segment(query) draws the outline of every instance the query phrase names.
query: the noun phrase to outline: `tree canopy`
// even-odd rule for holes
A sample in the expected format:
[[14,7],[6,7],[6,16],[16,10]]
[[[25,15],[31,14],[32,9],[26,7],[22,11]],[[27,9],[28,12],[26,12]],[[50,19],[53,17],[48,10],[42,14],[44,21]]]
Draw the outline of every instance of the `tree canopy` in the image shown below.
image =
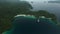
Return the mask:
[[[12,2],[1,0],[0,1],[0,20],[1,30],[0,31],[2,32],[7,29],[11,26],[11,20],[15,15],[29,11],[31,8],[32,10],[32,7],[29,2],[25,1],[15,0],[18,2],[10,1]],[[3,2],[2,3],[2,1],[3,1]]]
[[40,16],[44,16],[48,18],[50,18],[51,17],[54,22],[55,22],[57,18],[56,17],[55,15],[48,12],[44,10],[34,11],[30,11],[30,9],[34,9],[33,8],[30,3],[26,1],[22,1],[18,0],[17,2],[12,2],[14,1],[10,2],[6,1],[8,2],[1,2],[3,0],[0,0],[0,26],[1,26],[0,29],[1,32],[5,31],[5,30],[10,28],[12,26],[11,21],[14,17],[15,16],[19,14],[28,14],[36,16],[38,18]]

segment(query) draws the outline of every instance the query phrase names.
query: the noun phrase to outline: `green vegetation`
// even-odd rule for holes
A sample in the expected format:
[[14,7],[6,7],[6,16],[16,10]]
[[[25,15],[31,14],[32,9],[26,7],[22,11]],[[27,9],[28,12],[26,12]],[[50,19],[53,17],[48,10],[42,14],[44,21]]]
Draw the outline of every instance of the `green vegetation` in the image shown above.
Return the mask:
[[[13,3],[13,4],[8,2],[4,3],[0,3],[0,31],[2,32],[11,27],[11,21],[15,15],[23,13],[30,10],[31,8],[32,10],[32,7],[28,2],[24,1],[19,1],[21,2],[17,2]],[[7,5],[7,3],[8,3],[8,4]],[[12,4],[12,5],[11,6],[11,4]]]
[[20,2],[15,3],[11,5],[11,3],[5,4],[7,3],[2,3],[4,4],[0,3],[0,29],[1,33],[7,29],[8,29],[12,26],[11,21],[15,15],[22,14],[26,14],[35,15],[38,19],[38,16],[44,16],[48,18],[50,18],[51,17],[53,21],[57,23],[57,19],[55,15],[48,12],[44,10],[35,11],[31,11],[29,10],[33,8],[28,2],[24,1],[20,1]]

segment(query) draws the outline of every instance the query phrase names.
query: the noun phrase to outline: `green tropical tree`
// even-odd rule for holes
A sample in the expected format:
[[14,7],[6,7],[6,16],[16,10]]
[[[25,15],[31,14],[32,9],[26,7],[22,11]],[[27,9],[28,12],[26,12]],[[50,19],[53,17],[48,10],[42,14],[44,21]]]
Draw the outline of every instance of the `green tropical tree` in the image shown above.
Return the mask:
[[[7,29],[11,27],[11,21],[14,16],[20,14],[30,11],[31,8],[32,10],[32,7],[29,2],[25,1],[18,1],[16,2],[5,2],[1,3],[0,1],[0,27],[1,25],[0,29],[1,33]],[[1,0],[1,1],[2,1],[3,0]]]
[[37,17],[41,16],[45,16],[47,18],[52,18],[52,21],[56,23],[57,25],[57,19],[56,15],[48,12],[44,10],[40,10],[37,12],[35,12],[35,14]]

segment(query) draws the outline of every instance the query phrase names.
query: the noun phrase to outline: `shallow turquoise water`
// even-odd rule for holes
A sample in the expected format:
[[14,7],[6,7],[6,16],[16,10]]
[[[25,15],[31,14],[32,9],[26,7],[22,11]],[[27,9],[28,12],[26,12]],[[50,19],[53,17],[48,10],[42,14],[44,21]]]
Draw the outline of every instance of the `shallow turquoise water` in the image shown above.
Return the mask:
[[14,19],[12,23],[13,25],[11,29],[4,32],[1,34],[38,34],[36,33],[40,34],[38,33],[43,34],[57,34],[56,29],[57,31],[57,27],[55,23],[54,25],[54,21],[53,23],[52,21],[47,19],[39,18],[39,23],[38,23],[36,18],[35,17],[31,18],[33,17],[18,17]]

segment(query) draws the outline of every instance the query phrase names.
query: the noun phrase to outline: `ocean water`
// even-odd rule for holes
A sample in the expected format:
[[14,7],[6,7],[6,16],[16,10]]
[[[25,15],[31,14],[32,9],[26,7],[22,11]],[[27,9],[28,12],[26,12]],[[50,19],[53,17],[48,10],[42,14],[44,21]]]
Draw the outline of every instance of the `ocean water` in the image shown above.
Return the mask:
[[56,24],[55,24],[51,21],[47,19],[41,18],[39,18],[39,22],[38,23],[36,18],[23,17],[18,17],[14,19],[12,23],[13,25],[11,29],[4,32],[1,34],[57,34],[57,28]]

